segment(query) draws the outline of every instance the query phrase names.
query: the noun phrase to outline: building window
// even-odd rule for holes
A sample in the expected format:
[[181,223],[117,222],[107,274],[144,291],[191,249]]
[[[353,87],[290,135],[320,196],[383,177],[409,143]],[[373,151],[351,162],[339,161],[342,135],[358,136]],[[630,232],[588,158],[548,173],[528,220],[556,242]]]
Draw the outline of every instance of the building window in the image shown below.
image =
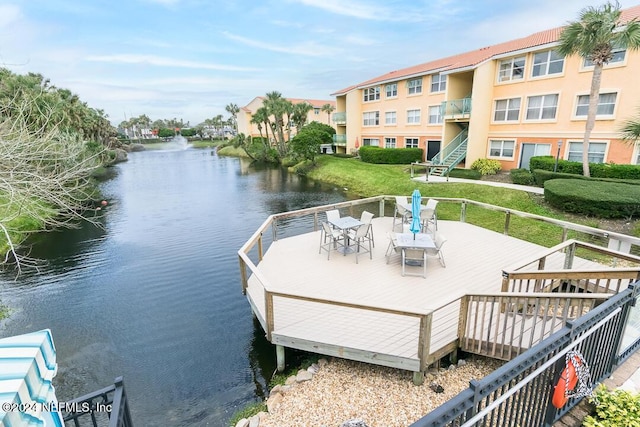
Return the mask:
[[519,121],[519,114],[521,99],[519,98],[510,98],[512,99],[496,100],[495,103],[494,121],[498,122],[501,121]]
[[525,61],[525,57],[518,57],[501,61],[499,69],[499,76],[498,81],[501,82],[522,79],[524,75]]
[[408,148],[418,148],[419,143],[419,139],[417,138],[405,138],[405,147]]
[[502,158],[507,158],[512,159],[514,154],[515,140],[490,140],[490,148],[489,157]]
[[416,79],[408,80],[407,83],[408,93],[409,95],[422,93],[422,78],[418,78]]
[[385,148],[396,148],[396,138],[394,137],[390,137],[392,138],[385,138]]
[[[605,155],[606,147],[606,143],[600,142],[590,142],[588,150],[588,159],[590,163],[603,163]],[[582,162],[583,142],[569,142],[569,147],[567,160],[571,161]]]
[[441,113],[441,107],[439,106],[430,106],[429,109],[429,119],[428,123],[431,124],[441,124],[443,121]]
[[[617,93],[603,93],[599,95],[597,109],[597,116],[613,116],[615,108]],[[586,117],[588,113],[588,108],[590,97],[590,95],[580,95],[577,102],[576,115],[578,117]]]
[[319,115],[321,110],[320,108],[314,108],[314,113],[315,115]]
[[420,119],[421,113],[419,109],[415,109],[413,110],[408,110],[407,113],[407,124],[418,124],[420,123]]
[[446,90],[446,75],[438,74],[436,74],[431,76],[431,92],[441,92]]
[[390,83],[392,84],[388,84],[385,86],[386,96],[388,98],[398,97],[397,96],[397,83]]
[[374,126],[379,125],[379,112],[377,111],[374,111],[370,112],[364,112],[363,115],[363,126]]
[[364,89],[363,92],[363,101],[366,102],[378,100],[380,99],[380,88],[378,85],[377,87],[373,87]]
[[551,120],[556,118],[556,114],[558,101],[558,94],[553,94],[551,95],[534,96],[528,98],[528,102],[526,118],[528,120]]
[[561,74],[563,71],[564,61],[564,57],[559,54],[554,50],[551,50],[534,54],[533,62],[532,77],[536,77],[554,74]]
[[379,139],[377,138],[363,138],[363,146],[374,146],[378,147],[379,145]]
[[[622,62],[625,60],[626,53],[626,49],[624,48],[615,48],[613,49],[612,50],[612,57],[610,61],[606,64],[610,64]],[[594,62],[589,59],[584,59],[583,64],[584,69],[585,68],[592,67],[594,66]]]
[[390,112],[385,112],[385,125],[396,125],[397,123],[397,119],[395,110]]

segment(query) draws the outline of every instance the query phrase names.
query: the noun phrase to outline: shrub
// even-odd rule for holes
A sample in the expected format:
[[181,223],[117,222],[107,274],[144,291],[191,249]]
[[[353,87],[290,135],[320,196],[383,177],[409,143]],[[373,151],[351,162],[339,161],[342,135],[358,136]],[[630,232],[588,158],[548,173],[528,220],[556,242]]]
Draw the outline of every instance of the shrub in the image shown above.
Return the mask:
[[[602,163],[590,163],[590,174],[592,178],[604,178],[640,180],[640,165]],[[539,170],[554,171],[556,159],[552,156],[537,156],[530,159],[530,171]],[[561,173],[583,175],[582,163],[578,162],[559,159],[556,172]]]
[[636,393],[631,393],[625,390],[618,390],[610,391],[604,385],[596,389],[590,401],[595,404],[595,414],[586,416],[583,421],[583,425],[587,427],[606,427],[629,426],[640,426],[640,394]]
[[367,163],[382,164],[409,164],[417,161],[421,161],[423,157],[423,150],[419,148],[383,148],[371,146],[364,146],[359,148],[359,155],[362,161]]
[[252,417],[260,412],[267,412],[267,405],[263,402],[255,402],[236,411],[232,416],[229,422],[230,427],[236,426],[239,421],[244,418],[247,419]]
[[492,175],[496,173],[501,170],[501,165],[500,161],[491,159],[478,159],[471,164],[471,169],[480,171],[481,175]]
[[536,185],[543,186],[545,181],[552,179],[575,179],[588,180],[610,182],[623,183],[627,184],[640,185],[640,180],[628,179],[597,178],[591,177],[586,177],[580,174],[572,174],[556,172],[553,172],[545,170],[536,169],[532,171]]
[[455,168],[449,172],[449,177],[469,179],[478,180],[481,178],[481,174],[479,171],[470,169]]
[[534,185],[535,183],[534,177],[532,173],[528,169],[524,169],[520,168],[521,169],[510,169],[510,175],[511,179],[514,184],[525,185]]
[[552,205],[564,211],[606,218],[630,218],[640,213],[640,186],[626,184],[591,180],[569,179],[554,179],[544,182],[544,196],[546,201]]

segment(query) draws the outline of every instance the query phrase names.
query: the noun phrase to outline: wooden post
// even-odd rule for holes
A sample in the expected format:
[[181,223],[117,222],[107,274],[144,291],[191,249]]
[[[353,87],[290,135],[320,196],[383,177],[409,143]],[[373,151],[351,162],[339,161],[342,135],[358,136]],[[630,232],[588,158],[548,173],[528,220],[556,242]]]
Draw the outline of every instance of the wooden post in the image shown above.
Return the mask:
[[285,351],[284,346],[280,345],[276,345],[277,370],[279,372],[283,372],[285,368]]
[[511,213],[507,210],[505,213],[505,218],[504,235],[509,235],[509,229]]
[[274,323],[273,300],[273,294],[265,289],[265,295],[266,325],[267,329],[266,332],[266,338],[270,343],[272,338],[271,335],[274,328]]
[[466,203],[464,200],[461,205],[461,211],[460,222],[465,223],[466,221]]
[[241,283],[242,291],[243,295],[246,295],[246,289],[248,285],[247,275],[246,270],[246,265],[242,257],[238,256],[240,269],[241,277]]
[[562,239],[561,241],[563,242],[567,240],[568,230],[566,227],[563,227]]
[[564,269],[572,269],[573,262],[575,254],[576,247],[575,242],[574,242],[566,248],[564,264]]
[[272,240],[273,242],[277,241],[277,219],[274,218],[272,224],[272,234],[273,239]]
[[262,237],[262,233],[260,233],[260,235],[258,239],[258,255],[259,261],[262,261],[263,259],[263,246]]
[[424,382],[424,373],[421,371],[414,371],[413,374],[413,381],[414,385],[419,386],[423,384]]
[[[427,365],[427,360],[429,355],[430,347],[431,332],[432,318],[432,313],[428,313],[430,314],[420,316],[420,326],[418,342],[418,357],[420,361],[420,372],[426,370]],[[416,377],[414,372],[414,384]]]
[[314,212],[314,232],[318,230],[318,212]]
[[379,217],[381,217],[381,218],[385,216],[385,201],[383,197],[379,202]]

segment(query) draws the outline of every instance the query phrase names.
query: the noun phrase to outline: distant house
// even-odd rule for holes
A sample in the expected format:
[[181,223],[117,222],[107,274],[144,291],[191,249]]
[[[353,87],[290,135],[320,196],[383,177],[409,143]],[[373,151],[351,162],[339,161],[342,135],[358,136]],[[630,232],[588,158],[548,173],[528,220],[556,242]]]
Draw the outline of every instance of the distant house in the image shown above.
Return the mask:
[[[260,133],[256,124],[250,122],[256,110],[262,108],[265,98],[260,96],[253,99],[250,103],[245,106],[240,108],[237,118],[238,133],[242,133],[247,136],[260,137]],[[327,113],[322,111],[322,106],[329,104],[336,108],[336,102],[329,100],[299,99],[295,98],[285,98],[294,104],[306,102],[313,106],[307,116],[307,123],[314,121],[336,127]],[[265,130],[262,129],[263,136],[265,136]],[[294,128],[292,135],[295,135],[296,132]]]
[[[344,143],[338,151],[351,152],[361,145],[373,145],[387,148],[402,147],[423,147],[426,160],[444,158],[447,154],[455,152],[451,167],[458,165],[469,168],[475,159],[488,158],[500,160],[504,169],[528,167],[530,157],[538,155],[559,155],[563,159],[582,161],[583,140],[593,66],[578,56],[562,57],[555,52],[561,31],[562,27],[536,33],[526,37],[391,72],[337,91],[337,109],[332,118],[337,127],[336,140]],[[622,123],[636,116],[640,103],[640,52],[618,49],[603,72],[596,124],[587,150],[591,161],[597,163],[609,162],[640,165],[640,147],[621,141],[619,129]],[[622,21],[640,18],[640,5],[622,11]]]

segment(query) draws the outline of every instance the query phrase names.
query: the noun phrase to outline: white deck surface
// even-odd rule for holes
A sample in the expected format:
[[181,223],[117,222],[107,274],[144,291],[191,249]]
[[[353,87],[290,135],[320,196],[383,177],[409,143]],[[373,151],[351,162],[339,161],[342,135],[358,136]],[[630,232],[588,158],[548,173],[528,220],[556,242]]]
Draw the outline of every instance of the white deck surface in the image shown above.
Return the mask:
[[[501,292],[502,269],[546,252],[546,248],[465,223],[449,221],[438,221],[438,233],[448,238],[442,249],[447,267],[443,269],[437,258],[428,258],[426,278],[418,276],[401,276],[400,254],[393,254],[388,265],[385,258],[392,218],[386,217],[372,220],[376,245],[369,260],[369,254],[360,255],[358,265],[355,254],[343,255],[332,250],[329,261],[325,250],[319,255],[320,231],[279,240],[273,243],[258,266],[273,292],[288,293],[306,297],[408,312],[418,315],[434,311],[429,353],[433,353],[456,339],[459,313],[458,299],[468,293]],[[419,318],[279,297],[275,297],[273,343],[296,348],[418,371],[418,350]],[[261,323],[265,325],[265,307],[263,287],[253,274],[248,281],[247,296]],[[547,258],[546,269],[562,268],[563,254],[555,254]],[[589,266],[595,268],[597,264],[575,258],[574,269]],[[406,267],[420,273],[422,267]]]

